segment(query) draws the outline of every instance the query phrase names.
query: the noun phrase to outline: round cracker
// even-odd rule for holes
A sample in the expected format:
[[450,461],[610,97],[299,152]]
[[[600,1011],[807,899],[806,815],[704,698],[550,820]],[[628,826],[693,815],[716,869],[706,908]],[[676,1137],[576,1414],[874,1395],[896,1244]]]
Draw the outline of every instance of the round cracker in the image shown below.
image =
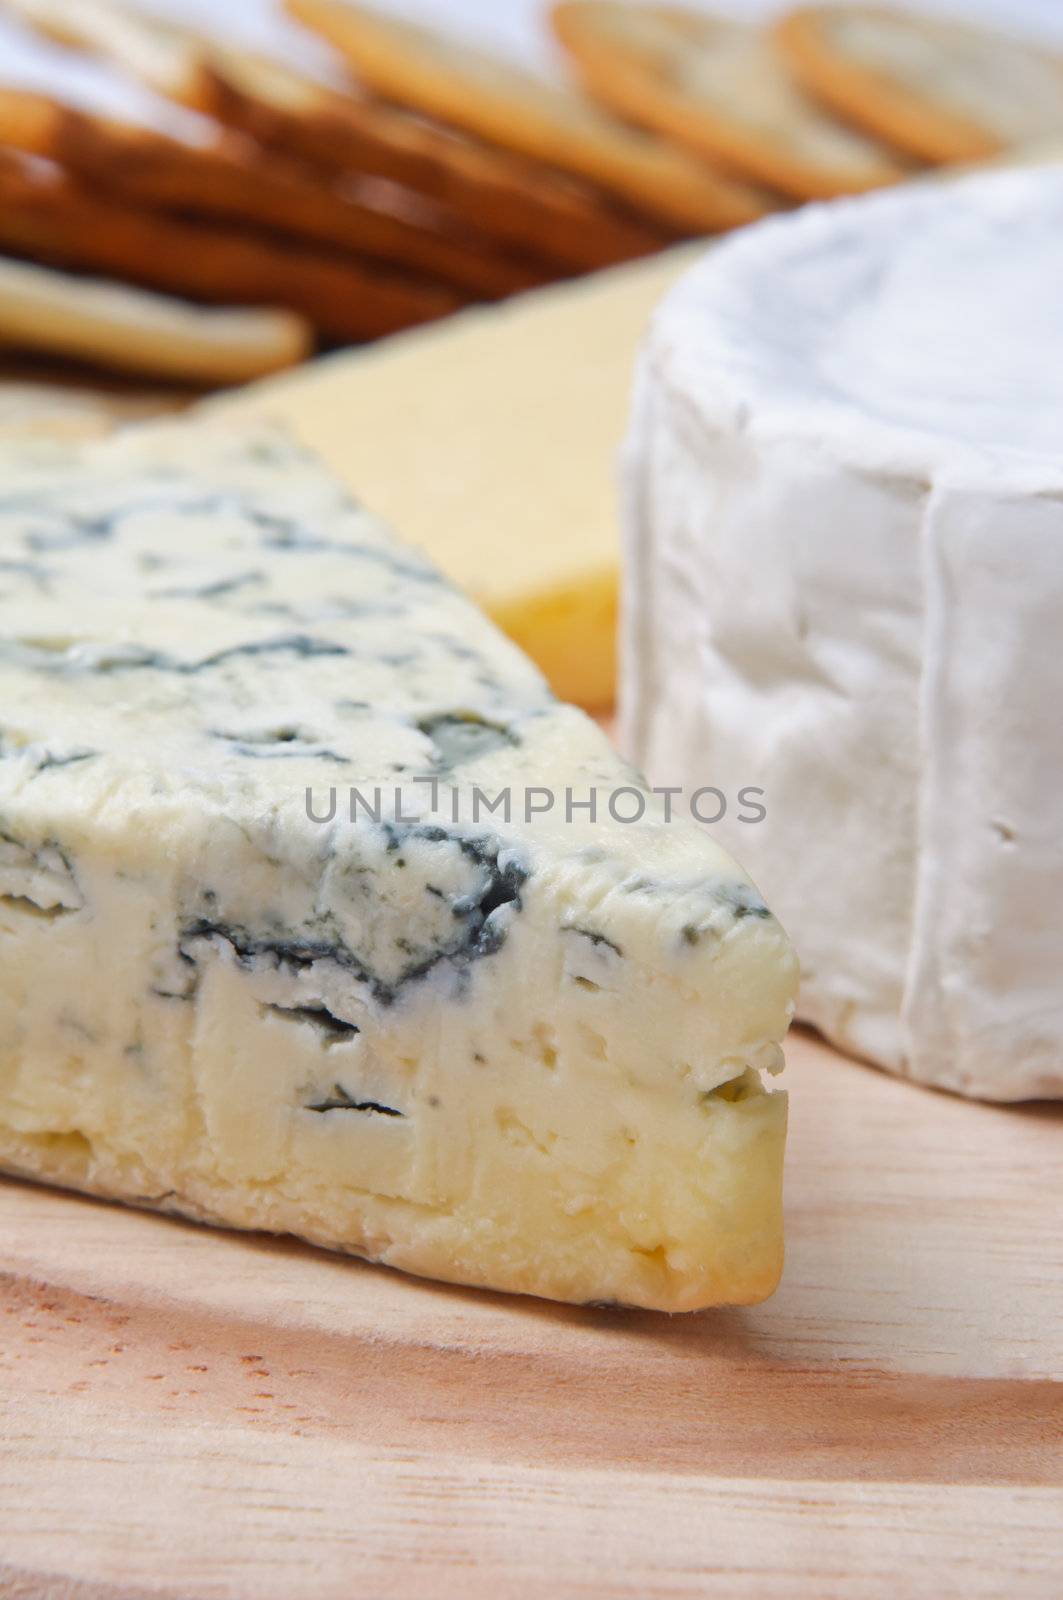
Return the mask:
[[397,206],[402,197],[389,190],[380,198],[334,178],[322,178],[287,160],[264,156],[243,141],[221,134],[210,147],[190,146],[142,126],[120,122],[57,103],[42,95],[0,87],[0,144],[48,157],[94,186],[137,203],[274,229],[320,246],[421,274],[475,298],[494,299],[540,285],[550,274],[491,247],[490,242],[446,232],[435,207],[409,196],[405,215]]
[[[165,96],[163,110],[175,102],[251,137],[257,143],[336,175],[371,174],[404,187],[443,208],[438,231],[460,236],[467,253],[517,252],[527,258],[531,279],[604,266],[651,253],[669,242],[667,233],[614,213],[603,196],[583,190],[551,170],[475,144],[442,127],[344,90],[339,73],[336,83],[322,81],[290,63],[194,32],[105,0],[6,0],[36,32],[110,61],[127,76]],[[510,289],[523,286],[511,272]],[[459,270],[454,281],[468,283]]]
[[575,94],[539,80],[507,64],[423,28],[336,0],[286,0],[287,11],[332,43],[350,63],[361,83],[383,98],[451,124],[500,147],[588,179],[628,203],[676,228],[711,232],[751,222],[771,208],[770,199],[748,186],[725,178],[661,140],[613,120]]
[[365,265],[233,228],[211,227],[166,214],[141,212],[90,191],[49,162],[0,149],[0,248],[62,267],[105,273],[121,280],[216,304],[284,307],[303,314],[326,335],[339,340],[366,340],[445,315],[462,304],[460,298],[440,286],[399,275],[380,273]]
[[212,46],[199,81],[203,96],[198,107],[263,144],[334,172],[363,171],[385,178],[436,201],[462,223],[506,246],[566,270],[592,270],[652,253],[669,243],[670,233],[614,211],[604,196],[533,162],[476,144],[451,130],[354,93],[342,94],[262,58]]
[[773,33],[778,46],[803,85],[825,105],[910,154],[931,162],[975,161],[1063,133],[1063,61],[1043,49],[972,24],[875,7],[818,5],[800,8],[777,21]]
[[21,261],[0,258],[0,345],[64,356],[100,366],[204,385],[241,383],[292,365],[309,353],[313,340],[308,323],[292,313],[259,309],[207,309],[150,292],[74,276]]
[[551,13],[554,31],[573,58],[589,92],[609,108],[796,199],[826,198],[880,187],[905,175],[893,157],[878,143],[841,125],[796,85],[762,31],[742,23],[683,8],[628,3],[624,0],[562,0]]

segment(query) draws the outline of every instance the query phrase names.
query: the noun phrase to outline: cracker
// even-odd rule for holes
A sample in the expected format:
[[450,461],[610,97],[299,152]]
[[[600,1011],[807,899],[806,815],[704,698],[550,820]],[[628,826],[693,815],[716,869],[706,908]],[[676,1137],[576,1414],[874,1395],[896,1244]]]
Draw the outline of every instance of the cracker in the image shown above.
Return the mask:
[[970,24],[872,7],[805,6],[778,20],[773,37],[801,83],[828,107],[910,154],[931,162],[976,161],[1063,134],[1063,60],[1041,47]]
[[549,273],[454,224],[435,204],[388,188],[308,170],[300,161],[266,153],[208,118],[179,107],[107,65],[53,43],[0,12],[0,141],[50,157],[96,184],[136,201],[275,228],[325,247],[366,257],[453,285],[468,296],[493,299],[540,284]]
[[668,231],[616,213],[606,198],[540,165],[477,145],[445,128],[313,77],[300,67],[194,33],[107,0],[6,0],[32,27],[57,40],[98,54],[174,101],[250,136],[256,143],[333,174],[368,173],[426,196],[451,218],[453,226],[565,272],[596,268],[652,253],[668,242]]
[[291,153],[327,170],[365,170],[435,199],[459,221],[509,246],[567,270],[591,270],[650,254],[666,245],[674,230],[615,212],[605,196],[532,161],[480,146],[453,131],[352,92],[340,94],[267,59],[213,46],[200,81],[200,108],[266,146]]
[[204,385],[240,383],[294,364],[310,351],[313,335],[305,320],[289,312],[249,309],[217,310],[194,306],[149,292],[80,278],[19,261],[0,259],[0,345],[67,356],[103,367]]
[[541,284],[544,274],[525,263],[450,238],[433,226],[435,219],[428,206],[413,204],[408,218],[395,211],[396,197],[387,196],[391,209],[365,203],[358,195],[235,141],[222,139],[209,149],[185,146],[161,134],[66,107],[41,97],[0,88],[0,143],[50,158],[91,185],[132,202],[272,229],[332,249],[417,272],[462,291],[466,297],[494,299]]
[[659,139],[612,119],[576,94],[540,80],[509,65],[422,28],[339,0],[287,0],[287,10],[338,48],[367,88],[385,99],[451,124],[502,148],[575,174],[673,228],[711,232],[750,222],[770,210],[770,200],[754,188],[725,178]]
[[98,272],[168,292],[218,304],[284,307],[303,314],[325,335],[340,340],[365,340],[447,314],[461,303],[457,296],[438,286],[399,276],[378,274],[351,261],[247,232],[204,225],[173,216],[139,211],[92,192],[52,163],[11,150],[0,150],[0,248],[62,267]]
[[903,177],[902,169],[880,144],[841,125],[796,85],[761,29],[684,8],[628,3],[624,0],[562,0],[551,13],[554,30],[573,58],[587,90],[607,107],[751,178],[799,199],[824,198],[879,187]]

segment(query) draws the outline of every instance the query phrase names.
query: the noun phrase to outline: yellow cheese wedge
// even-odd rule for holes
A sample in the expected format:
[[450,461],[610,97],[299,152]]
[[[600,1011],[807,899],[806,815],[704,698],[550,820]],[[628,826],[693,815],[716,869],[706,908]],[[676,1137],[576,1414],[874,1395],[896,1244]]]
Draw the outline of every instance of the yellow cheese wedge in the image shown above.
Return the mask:
[[617,450],[624,434],[635,350],[656,301],[705,245],[699,244],[510,300],[501,306],[469,310],[433,327],[389,338],[363,350],[326,357],[296,371],[209,403],[213,408],[281,418],[355,490],[361,500],[425,550],[537,662],[561,697],[594,710],[613,702],[619,547],[614,477]]

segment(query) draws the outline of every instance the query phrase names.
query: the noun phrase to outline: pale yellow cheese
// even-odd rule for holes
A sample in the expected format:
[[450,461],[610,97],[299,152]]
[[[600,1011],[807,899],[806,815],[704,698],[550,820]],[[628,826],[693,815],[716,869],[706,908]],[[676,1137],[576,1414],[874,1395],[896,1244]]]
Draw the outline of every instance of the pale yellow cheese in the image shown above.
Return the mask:
[[536,660],[560,697],[597,710],[613,702],[619,547],[615,485],[616,454],[624,433],[635,350],[655,304],[703,245],[697,245],[512,299],[503,306],[467,311],[439,325],[387,339],[367,349],[327,357],[284,377],[261,382],[211,406],[281,418],[353,488],[361,500],[420,546]]

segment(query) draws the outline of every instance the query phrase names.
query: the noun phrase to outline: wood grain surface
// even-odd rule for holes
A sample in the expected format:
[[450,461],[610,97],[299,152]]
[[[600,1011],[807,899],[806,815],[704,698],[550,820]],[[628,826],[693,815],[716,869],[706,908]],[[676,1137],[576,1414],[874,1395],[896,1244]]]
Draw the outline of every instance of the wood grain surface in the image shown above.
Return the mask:
[[0,1594],[7,1600],[126,1600],[156,1594],[188,1600],[350,1600],[354,1597],[662,1596],[1059,1597],[1063,1587],[1063,1105],[1007,1109],[968,1104],[885,1077],[797,1033],[789,1049],[788,1267],[781,1291],[764,1307],[683,1317],[574,1308],[430,1285],[280,1239],[218,1232],[10,1181],[0,1182]]

